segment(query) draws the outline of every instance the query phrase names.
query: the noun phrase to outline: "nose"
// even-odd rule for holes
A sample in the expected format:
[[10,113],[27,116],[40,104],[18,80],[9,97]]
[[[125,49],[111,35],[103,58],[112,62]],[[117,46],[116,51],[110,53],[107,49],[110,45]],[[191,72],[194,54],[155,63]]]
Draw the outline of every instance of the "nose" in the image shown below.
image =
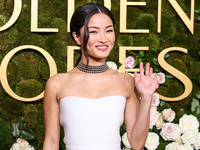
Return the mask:
[[100,32],[98,41],[101,43],[106,43],[107,42],[107,38],[105,34],[106,33],[101,33]]

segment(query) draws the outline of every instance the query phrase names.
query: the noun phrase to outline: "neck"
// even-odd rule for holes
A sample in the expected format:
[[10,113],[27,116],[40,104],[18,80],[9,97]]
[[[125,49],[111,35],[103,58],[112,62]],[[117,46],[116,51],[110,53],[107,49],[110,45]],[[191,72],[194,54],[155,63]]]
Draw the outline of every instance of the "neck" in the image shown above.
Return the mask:
[[[97,59],[96,58],[94,59],[89,57],[89,64],[87,65],[94,66],[98,66],[102,65],[106,62],[105,58],[101,58]],[[87,64],[87,60],[86,57],[84,57],[82,56],[80,61],[85,64]]]

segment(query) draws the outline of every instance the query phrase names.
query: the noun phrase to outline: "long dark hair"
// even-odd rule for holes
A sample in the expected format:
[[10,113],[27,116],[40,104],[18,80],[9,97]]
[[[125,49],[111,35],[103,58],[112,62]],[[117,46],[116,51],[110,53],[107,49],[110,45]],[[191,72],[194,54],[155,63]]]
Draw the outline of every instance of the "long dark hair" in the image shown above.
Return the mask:
[[[88,23],[91,17],[96,14],[101,13],[103,13],[109,16],[111,19],[113,23],[113,27],[115,25],[115,21],[111,12],[111,11],[104,6],[99,4],[90,3],[86,4],[77,8],[73,15],[71,19],[70,26],[71,36],[73,32],[77,32],[76,33],[79,37],[80,33],[80,29],[84,26],[84,35],[83,44],[84,52],[87,58],[87,65],[89,64],[89,60],[87,50],[87,44],[89,36],[88,25]],[[81,60],[81,56],[80,56],[77,63]]]

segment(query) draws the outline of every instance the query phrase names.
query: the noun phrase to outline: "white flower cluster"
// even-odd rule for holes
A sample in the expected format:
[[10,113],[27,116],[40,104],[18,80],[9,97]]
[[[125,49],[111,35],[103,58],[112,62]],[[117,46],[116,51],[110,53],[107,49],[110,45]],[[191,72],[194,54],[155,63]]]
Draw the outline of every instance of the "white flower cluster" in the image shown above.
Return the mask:
[[179,120],[179,124],[170,123],[164,123],[161,130],[160,134],[165,141],[173,141],[172,143],[168,144],[165,148],[165,150],[171,150],[175,149],[182,150],[187,150],[200,149],[200,133],[198,132],[199,124],[199,123],[196,117],[192,115],[188,115],[184,114]]
[[16,143],[14,143],[10,149],[11,150],[35,150],[34,147],[33,147],[30,145],[29,145],[28,141],[24,139],[18,138]]

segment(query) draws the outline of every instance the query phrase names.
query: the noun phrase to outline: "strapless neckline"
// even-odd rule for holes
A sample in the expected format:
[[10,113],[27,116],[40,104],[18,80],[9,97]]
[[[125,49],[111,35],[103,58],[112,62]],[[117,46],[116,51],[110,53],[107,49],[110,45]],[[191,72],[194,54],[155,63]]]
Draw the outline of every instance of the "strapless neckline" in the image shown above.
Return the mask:
[[59,102],[60,101],[64,99],[73,98],[83,99],[92,100],[98,100],[106,98],[115,97],[121,97],[125,99],[128,99],[124,96],[120,95],[113,95],[109,96],[106,96],[98,98],[89,98],[77,96],[65,96],[61,98],[60,98]]

